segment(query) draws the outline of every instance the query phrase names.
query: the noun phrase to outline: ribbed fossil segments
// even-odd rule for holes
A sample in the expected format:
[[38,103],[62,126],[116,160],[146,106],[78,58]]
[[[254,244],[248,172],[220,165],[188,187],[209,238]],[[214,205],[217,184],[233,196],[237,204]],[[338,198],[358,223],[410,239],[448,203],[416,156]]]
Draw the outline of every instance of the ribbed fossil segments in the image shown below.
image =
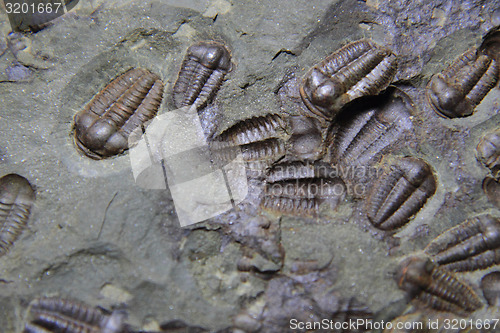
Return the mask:
[[109,315],[96,308],[92,308],[85,304],[80,302],[64,299],[52,297],[44,297],[35,299],[31,303],[27,321],[24,329],[24,333],[40,333],[51,332],[56,333],[60,332],[69,333],[126,333],[123,322],[124,314],[119,312],[114,312]]
[[413,298],[417,299],[433,309],[457,313],[470,312],[474,311],[482,307],[482,303],[474,291],[468,286],[457,278],[454,274],[443,269],[427,258],[421,257],[411,257],[402,261],[399,266],[395,277],[399,287],[406,292]]
[[431,242],[425,249],[425,253],[431,256],[436,263],[448,270],[455,271],[469,271],[481,269],[500,263],[500,219],[489,215],[482,215],[466,220],[461,224],[446,231]]
[[223,164],[229,162],[236,158],[237,154],[241,153],[245,162],[247,162],[247,168],[257,172],[266,168],[285,155],[285,142],[287,135],[285,131],[286,123],[282,117],[276,114],[269,114],[264,116],[253,117],[239,122],[229,128],[214,138],[210,143],[213,158],[216,163]]
[[431,168],[426,162],[420,159],[411,157],[404,157],[386,169],[381,177],[374,185],[368,197],[366,204],[366,209],[367,217],[374,226],[380,229],[386,230],[390,230],[398,228],[408,223],[409,219],[419,211],[424,205],[427,200],[435,193],[436,187],[436,181]]
[[164,85],[158,76],[144,69],[136,68],[129,70],[112,81],[88,103],[86,107],[75,115],[75,143],[85,155],[94,159],[100,159],[119,154],[128,148],[128,137],[134,129],[155,117],[162,100]]
[[429,104],[440,116],[451,118],[471,116],[475,108],[483,99],[492,88],[497,84],[499,77],[499,67],[497,62],[483,53],[478,52],[473,48],[467,51],[460,56],[447,68],[444,71],[433,76],[428,84],[426,93]]
[[477,159],[481,162],[488,168],[491,170],[493,176],[496,178],[500,177],[500,128],[495,131],[484,135],[477,146],[476,151]]
[[276,137],[286,128],[286,123],[280,115],[276,114],[269,114],[267,115],[254,117],[240,121],[223,132],[214,139],[214,141],[222,142],[226,142],[232,145],[243,145]]
[[300,90],[301,97],[313,115],[326,119],[333,119],[343,106],[353,100],[363,96],[375,95],[386,89],[393,79],[397,70],[397,58],[389,49],[380,46],[368,40],[359,40],[351,43],[338,50],[310,69],[304,78]]
[[271,168],[266,176],[266,185],[263,197],[261,203],[261,208],[271,211],[289,215],[308,216],[317,216],[321,204],[328,203],[333,210],[344,199],[346,190],[344,183],[336,176],[336,172],[327,163],[319,162],[287,162],[276,164]]
[[26,227],[35,198],[35,192],[30,183],[22,176],[15,174],[9,174],[0,178],[0,257],[7,253],[10,248],[19,237]]
[[388,90],[386,94],[371,98],[350,108],[346,109],[341,115],[333,128],[335,133],[331,149],[331,159],[333,163],[349,167],[356,166],[366,166],[374,163],[386,149],[404,137],[413,127],[412,118],[414,107],[410,97],[400,90],[395,88]]
[[232,69],[231,57],[230,53],[226,47],[219,43],[211,41],[203,41],[189,47],[186,55],[184,59],[176,82],[173,89],[173,97],[174,105],[178,108],[186,106],[194,105],[196,109],[202,108],[212,101],[222,84],[225,76]]

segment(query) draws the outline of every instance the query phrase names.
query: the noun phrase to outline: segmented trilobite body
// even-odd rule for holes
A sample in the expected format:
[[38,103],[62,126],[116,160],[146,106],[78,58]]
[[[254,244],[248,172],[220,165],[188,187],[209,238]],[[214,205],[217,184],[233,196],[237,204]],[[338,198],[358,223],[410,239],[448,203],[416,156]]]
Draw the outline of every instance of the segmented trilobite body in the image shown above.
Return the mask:
[[431,167],[424,161],[420,159],[411,157],[406,157],[397,160],[394,164],[387,168],[379,180],[378,179],[369,194],[366,204],[366,210],[367,216],[371,223],[379,229],[388,230],[398,228],[406,224],[412,216],[416,214],[424,205],[427,200],[435,193],[436,187],[436,182]]
[[139,126],[143,125],[149,120],[155,117],[162,100],[164,85],[158,76],[144,69],[136,68],[129,70],[112,81],[88,103],[86,107],[75,115],[75,143],[87,156],[97,160],[119,154],[128,148],[128,138],[131,132]]
[[495,131],[487,134],[483,136],[476,149],[477,159],[483,163],[487,167],[491,170],[492,174],[496,179],[500,178],[500,128]]
[[481,301],[471,288],[456,278],[451,272],[444,270],[427,258],[419,257],[411,257],[404,260],[400,265],[395,276],[399,287],[409,293],[409,295],[417,299],[427,305],[437,310],[459,313],[464,312],[471,312],[479,309],[482,305]]
[[396,142],[402,140],[405,134],[412,129],[413,104],[410,98],[403,92],[395,88],[383,95],[368,99],[347,109],[340,116],[333,129],[335,134],[331,148],[331,159],[334,164],[348,167],[359,166],[367,166],[376,162],[383,152]]
[[15,174],[9,174],[0,178],[0,256],[6,254],[10,248],[19,237],[27,225],[33,203],[35,199],[35,193],[29,182],[22,176]]
[[173,97],[174,105],[178,108],[193,105],[197,109],[203,108],[212,101],[222,84],[225,76],[232,68],[230,53],[226,47],[219,43],[211,41],[204,41],[193,45],[188,48],[187,53],[184,59],[176,82],[173,89]]
[[453,271],[468,271],[487,268],[492,265],[500,263],[500,220],[490,215],[483,215],[466,220],[461,224],[446,231],[435,239],[426,247],[425,252],[432,257],[435,262],[446,269]]
[[284,130],[286,126],[286,123],[280,115],[274,114],[270,114],[263,116],[253,117],[239,122],[223,132],[213,140],[215,141],[226,142],[235,145],[239,145],[239,146],[279,136]]
[[427,99],[430,105],[439,115],[450,118],[470,116],[476,107],[483,99],[490,90],[497,84],[499,76],[499,67],[497,62],[491,58],[473,48],[467,51],[460,56],[447,68],[444,71],[433,76],[427,87]]
[[345,185],[336,175],[335,170],[330,167],[327,163],[317,162],[297,162],[275,164],[269,171],[266,176],[266,185],[261,204],[264,209],[285,214],[304,216],[317,216],[321,204],[328,203],[333,210],[345,196]]
[[299,161],[294,161],[292,162],[276,164],[266,175],[266,181],[270,183],[280,182],[281,181],[291,179],[300,179],[323,178],[335,178],[338,176],[336,170],[332,168],[326,163],[321,162]]
[[335,52],[313,67],[305,76],[300,89],[301,97],[308,108],[315,116],[326,119],[332,119],[343,106],[349,102],[362,96],[375,95],[386,89],[393,79],[397,70],[397,58],[391,51],[368,40],[361,40],[349,44]]
[[320,123],[314,118],[303,116],[293,116],[289,118],[289,124],[291,135],[287,142],[287,152],[292,158],[297,159],[316,160],[323,156],[325,149],[325,145],[320,125]]
[[215,161],[221,163],[226,163],[235,159],[240,152],[247,163],[247,168],[254,169],[264,169],[285,155],[286,122],[282,117],[276,114],[269,114],[264,116],[253,117],[239,122],[234,125],[215,137],[210,143],[212,154]]
[[48,332],[59,333],[126,333],[123,322],[123,314],[115,312],[110,315],[104,313],[100,310],[79,302],[59,298],[49,297],[42,297],[31,302],[28,319],[24,331],[26,333],[44,333]]
[[500,271],[494,271],[483,276],[480,283],[483,294],[489,305],[499,307],[500,305]]

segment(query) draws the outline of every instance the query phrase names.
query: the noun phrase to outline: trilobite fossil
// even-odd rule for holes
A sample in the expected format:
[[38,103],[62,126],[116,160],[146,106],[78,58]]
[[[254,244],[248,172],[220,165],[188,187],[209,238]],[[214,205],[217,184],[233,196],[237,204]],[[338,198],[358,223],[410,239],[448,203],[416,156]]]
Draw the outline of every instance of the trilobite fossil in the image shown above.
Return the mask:
[[457,58],[450,66],[440,73],[434,75],[431,79],[426,89],[427,100],[436,113],[444,117],[452,118],[469,116],[473,113],[475,108],[483,99],[492,88],[497,84],[499,76],[499,67],[497,62],[483,53],[478,52],[473,48],[467,51]]
[[331,146],[331,159],[333,163],[346,167],[361,166],[368,166],[375,163],[386,150],[397,142],[403,140],[413,127],[412,118],[414,111],[413,103],[409,96],[397,88],[392,88],[382,95],[368,98],[353,104],[341,113],[332,129],[333,142]]
[[311,113],[318,117],[329,120],[334,118],[339,110],[347,103],[362,96],[375,95],[386,89],[393,79],[397,70],[397,58],[389,49],[380,46],[369,40],[361,40],[350,43],[338,50],[310,69],[304,78],[300,90],[301,96]]
[[124,323],[124,313],[120,312],[114,312],[111,314],[107,314],[96,308],[90,307],[83,303],[66,299],[51,297],[43,297],[35,299],[31,302],[26,325],[25,323],[24,333],[47,333],[51,332],[56,333],[60,332],[69,333],[127,333]]
[[407,292],[409,296],[422,302],[433,309],[457,313],[470,312],[474,311],[482,307],[482,303],[476,294],[471,288],[461,281],[452,273],[441,268],[429,259],[422,257],[411,257],[402,261],[399,266],[395,277],[399,287]]
[[142,68],[133,68],[113,80],[88,103],[85,108],[75,115],[75,131],[74,136],[76,145],[85,155],[94,159],[100,159],[119,154],[128,148],[128,137],[133,130],[155,117],[162,100],[164,85],[158,76]]
[[425,249],[425,253],[431,256],[436,263],[448,270],[455,271],[469,271],[486,268],[495,264],[500,263],[500,220],[490,215],[483,215],[468,219],[461,224],[446,231],[431,242]]
[[316,160],[323,156],[326,146],[324,142],[319,122],[315,118],[303,116],[293,116],[289,118],[289,123],[291,135],[287,142],[287,152],[290,156],[292,158],[311,160]]
[[7,253],[10,248],[19,237],[27,225],[30,214],[35,198],[35,192],[30,183],[22,176],[15,174],[9,174],[0,178],[0,257]]
[[373,225],[380,229],[387,230],[398,228],[406,224],[412,216],[416,214],[424,205],[427,200],[435,193],[436,187],[436,182],[431,168],[426,162],[421,159],[410,157],[405,157],[398,160],[387,168],[372,188],[367,199],[366,206],[367,217]]
[[189,47],[186,55],[184,59],[176,82],[173,89],[173,97],[174,105],[178,108],[192,105],[197,109],[201,109],[212,101],[222,84],[225,76],[232,68],[231,57],[230,53],[224,45],[213,41],[203,41]]
[[229,162],[236,158],[237,154],[241,153],[244,161],[247,162],[247,168],[257,172],[266,168],[285,155],[285,141],[287,137],[286,130],[287,123],[280,115],[274,114],[267,114],[269,115],[254,117],[240,121],[215,137],[210,142],[210,146],[214,160],[221,164]]
[[476,151],[477,159],[482,162],[485,166],[491,170],[493,176],[498,179],[500,176],[500,129],[498,129],[493,132],[484,135],[477,146]]
[[276,164],[270,169],[266,176],[266,184],[261,204],[264,209],[271,211],[290,215],[307,216],[311,217],[318,215],[321,204],[326,203],[333,209],[345,198],[346,190],[344,183],[337,176],[335,170],[330,167],[327,163],[319,162],[305,162],[297,161]]

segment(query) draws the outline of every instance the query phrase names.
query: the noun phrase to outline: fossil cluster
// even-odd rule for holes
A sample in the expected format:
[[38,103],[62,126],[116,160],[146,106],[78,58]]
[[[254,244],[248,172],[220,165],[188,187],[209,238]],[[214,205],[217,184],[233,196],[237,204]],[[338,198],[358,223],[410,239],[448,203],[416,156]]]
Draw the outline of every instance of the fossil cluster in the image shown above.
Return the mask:
[[[213,164],[221,167],[232,161],[241,153],[248,177],[256,187],[259,227],[268,231],[272,229],[262,216],[290,215],[314,219],[320,217],[323,210],[337,210],[348,197],[363,202],[363,213],[372,225],[383,233],[394,233],[406,227],[436,192],[440,180],[432,166],[422,158],[396,154],[419,125],[416,104],[394,81],[398,66],[398,57],[392,50],[363,38],[343,46],[307,71],[302,79],[283,82],[276,93],[281,103],[281,111],[239,121],[224,130],[204,128]],[[421,252],[404,258],[395,270],[396,285],[407,293],[413,304],[424,311],[442,311],[462,315],[470,314],[486,305],[462,276],[462,272],[480,270],[500,263],[500,218],[485,214],[471,218],[441,234]],[[129,135],[137,128],[144,130],[158,112],[163,99],[164,85],[160,76],[147,69],[133,68],[115,78],[90,101],[74,118],[73,135],[76,148],[90,159],[102,160],[124,153],[129,147]],[[294,309],[296,317],[305,319],[330,317],[343,322],[350,318],[373,318],[371,311],[354,299],[346,302],[333,293],[330,268],[316,267],[313,274],[295,271],[296,280],[283,276],[273,278],[262,297],[267,303],[249,307],[234,319],[234,331],[253,332],[278,330],[289,322],[282,310]],[[428,104],[439,115],[448,119],[469,116],[499,81],[498,46],[498,29],[485,36],[480,47],[468,50],[443,71],[434,75],[425,89]],[[203,41],[189,47],[172,90],[172,101],[175,108],[192,107],[200,114],[220,111],[213,105],[226,76],[234,67],[229,49],[221,42]],[[121,311],[110,312],[71,300],[43,297],[31,302],[26,320],[25,332],[114,333],[133,332]],[[26,179],[17,175],[6,175],[0,179],[0,256],[7,252],[26,227],[36,192]],[[485,134],[477,146],[477,159],[492,172],[483,182],[484,193],[498,206],[500,171],[500,130]],[[480,283],[489,307],[499,306],[499,271],[484,276]],[[242,260],[237,264],[240,271],[255,271],[255,267]],[[288,112],[286,104],[297,104],[299,114]],[[273,248],[277,263],[284,259],[282,251]],[[408,321],[416,318],[400,317],[394,321]],[[368,191],[355,191],[362,184]],[[319,288],[311,282],[321,281]]]

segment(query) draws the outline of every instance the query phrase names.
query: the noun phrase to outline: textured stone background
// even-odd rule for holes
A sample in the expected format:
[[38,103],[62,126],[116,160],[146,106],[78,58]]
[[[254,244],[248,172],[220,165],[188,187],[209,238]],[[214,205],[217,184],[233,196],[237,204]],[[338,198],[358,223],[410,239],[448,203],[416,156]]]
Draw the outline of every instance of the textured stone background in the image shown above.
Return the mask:
[[[429,78],[469,47],[478,44],[485,32],[492,28],[491,13],[500,7],[500,1],[378,1],[235,1],[217,0],[119,1],[81,1],[77,8],[45,29],[23,39],[28,47],[18,52],[7,46],[6,37],[11,28],[2,8],[0,18],[0,175],[14,172],[25,176],[36,186],[37,200],[27,229],[8,254],[0,259],[0,326],[7,332],[21,331],[23,314],[30,300],[41,295],[61,295],[108,308],[125,308],[129,314],[128,322],[138,328],[158,329],[158,324],[175,319],[216,330],[232,325],[232,318],[264,292],[270,276],[239,272],[236,263],[247,256],[259,270],[287,275],[295,262],[315,261],[331,270],[331,287],[343,298],[354,296],[382,318],[386,313],[403,312],[406,303],[391,276],[401,257],[421,249],[440,232],[470,216],[485,212],[498,213],[482,194],[481,183],[488,171],[476,161],[474,148],[484,132],[499,126],[500,93],[496,87],[470,117],[454,120],[439,119],[425,104],[423,90]],[[349,198],[335,211],[325,211],[319,220],[284,217],[280,219],[264,216],[271,224],[271,235],[251,233],[255,216],[226,214],[211,222],[183,229],[179,228],[169,191],[144,190],[135,185],[127,154],[104,161],[92,161],[76,152],[71,135],[73,116],[110,80],[131,66],[142,66],[159,74],[168,86],[161,112],[172,109],[167,100],[187,46],[199,40],[211,39],[222,40],[230,47],[235,65],[218,96],[222,111],[222,129],[246,117],[280,111],[275,91],[284,77],[302,76],[307,69],[344,44],[366,36],[393,49],[401,59],[396,82],[416,101],[420,124],[416,141],[394,154],[411,154],[425,159],[436,169],[439,186],[436,194],[410,224],[396,234],[383,234],[372,227],[361,215],[362,202]],[[285,254],[284,265],[267,252],[268,241],[281,246]],[[475,285],[486,271],[464,275]]]

